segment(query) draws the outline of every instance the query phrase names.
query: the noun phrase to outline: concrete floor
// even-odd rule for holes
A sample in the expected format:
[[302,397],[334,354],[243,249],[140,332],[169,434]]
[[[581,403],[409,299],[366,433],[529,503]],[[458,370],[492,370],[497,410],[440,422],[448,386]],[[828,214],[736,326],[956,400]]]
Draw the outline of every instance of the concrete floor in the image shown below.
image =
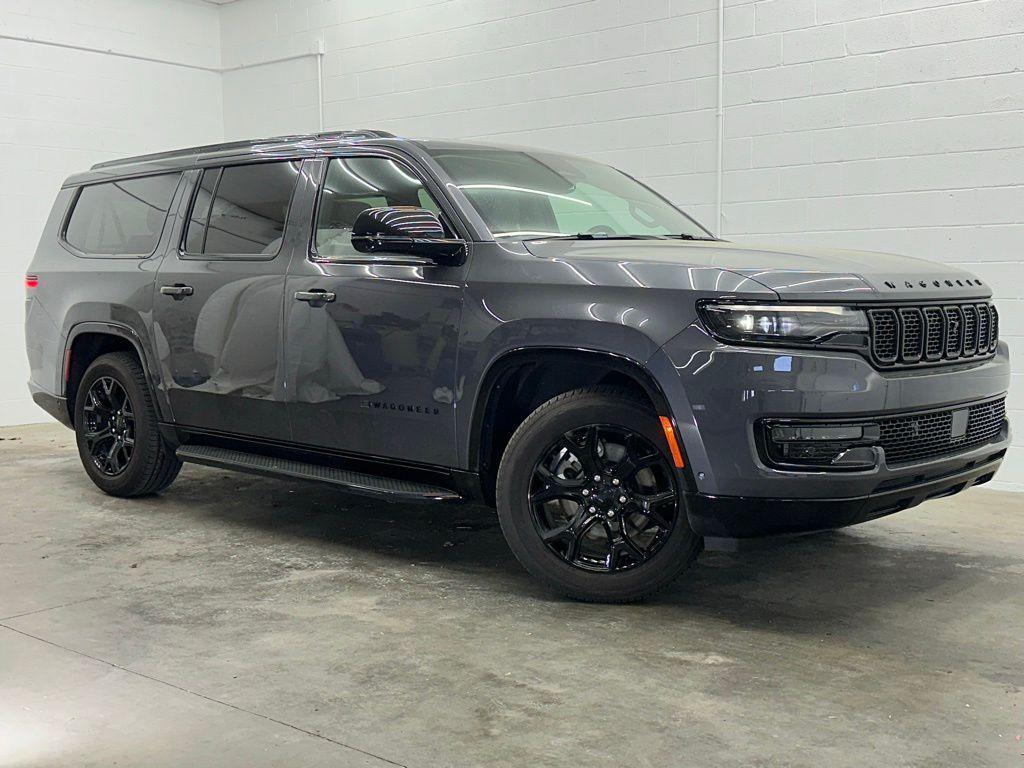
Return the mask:
[[0,766],[583,766],[1024,766],[1024,496],[978,489],[851,530],[781,542],[744,554],[707,553],[670,591],[645,605],[607,607],[566,602],[543,591],[512,560],[491,512],[472,507],[392,506],[319,487],[188,466],[168,493],[131,502],[102,496],[81,471],[70,433],[55,425],[0,430]]

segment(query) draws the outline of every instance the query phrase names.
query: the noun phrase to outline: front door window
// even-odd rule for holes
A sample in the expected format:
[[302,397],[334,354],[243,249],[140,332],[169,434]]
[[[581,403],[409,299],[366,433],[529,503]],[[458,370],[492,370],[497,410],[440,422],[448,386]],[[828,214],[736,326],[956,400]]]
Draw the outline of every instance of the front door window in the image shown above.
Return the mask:
[[352,228],[359,214],[368,208],[394,206],[413,206],[425,208],[437,213],[440,209],[422,182],[406,167],[393,159],[380,157],[333,158],[329,163],[317,213],[315,236],[315,252],[319,260],[335,260],[372,259],[373,257],[355,250],[351,243]]

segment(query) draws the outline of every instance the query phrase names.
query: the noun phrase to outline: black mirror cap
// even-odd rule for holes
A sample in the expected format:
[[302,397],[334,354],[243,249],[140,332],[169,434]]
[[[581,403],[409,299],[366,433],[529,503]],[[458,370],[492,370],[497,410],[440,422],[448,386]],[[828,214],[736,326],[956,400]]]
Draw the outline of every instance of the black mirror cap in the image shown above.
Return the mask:
[[446,235],[443,227],[437,215],[427,209],[409,206],[367,208],[359,213],[353,227],[352,236],[372,236],[391,237],[400,236],[430,239],[444,239]]
[[466,242],[456,238],[448,238],[438,216],[429,210],[413,206],[372,207],[359,213],[353,226],[351,239],[353,247],[361,253],[395,253],[425,257],[444,265],[459,265],[465,259]]

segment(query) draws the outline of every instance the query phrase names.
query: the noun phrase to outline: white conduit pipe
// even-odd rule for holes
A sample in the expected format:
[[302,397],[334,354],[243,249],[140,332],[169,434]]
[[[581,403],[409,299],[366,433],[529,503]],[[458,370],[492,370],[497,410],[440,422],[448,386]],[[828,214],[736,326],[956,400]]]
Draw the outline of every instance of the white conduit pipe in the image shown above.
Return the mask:
[[320,131],[324,132],[324,99],[323,76],[323,65],[325,53],[325,46],[324,39],[320,38],[317,42],[317,48],[316,52],[317,60],[317,80],[318,126]]
[[717,110],[716,114],[717,140],[716,181],[716,236],[721,237],[723,233],[723,214],[724,128],[724,32],[725,0],[719,0],[718,4],[717,89]]
[[0,39],[16,41],[72,50],[104,54],[112,56],[180,67],[189,69],[212,72],[220,72],[225,70],[218,67],[211,67],[202,65],[186,63],[173,60],[121,52],[110,49],[52,41],[26,36],[13,35],[0,33]]
[[312,52],[294,54],[260,61],[229,66],[209,66],[118,51],[111,49],[60,42],[31,37],[6,34],[0,33],[0,40],[9,40],[65,49],[94,53],[140,61],[220,74],[272,64],[302,59],[313,56],[317,57],[317,83],[319,118],[319,130],[323,130],[324,125],[323,112],[323,58],[325,54],[323,39],[317,41],[317,49]]

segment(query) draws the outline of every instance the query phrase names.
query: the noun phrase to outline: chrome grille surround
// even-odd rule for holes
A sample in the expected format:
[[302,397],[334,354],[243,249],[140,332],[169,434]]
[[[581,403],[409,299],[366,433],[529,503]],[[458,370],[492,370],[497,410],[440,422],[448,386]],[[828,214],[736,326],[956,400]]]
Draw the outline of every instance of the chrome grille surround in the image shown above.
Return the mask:
[[867,310],[870,329],[871,356],[877,366],[884,368],[958,362],[984,358],[994,354],[998,341],[998,315],[994,305],[988,301],[979,303],[945,304],[872,308]]

